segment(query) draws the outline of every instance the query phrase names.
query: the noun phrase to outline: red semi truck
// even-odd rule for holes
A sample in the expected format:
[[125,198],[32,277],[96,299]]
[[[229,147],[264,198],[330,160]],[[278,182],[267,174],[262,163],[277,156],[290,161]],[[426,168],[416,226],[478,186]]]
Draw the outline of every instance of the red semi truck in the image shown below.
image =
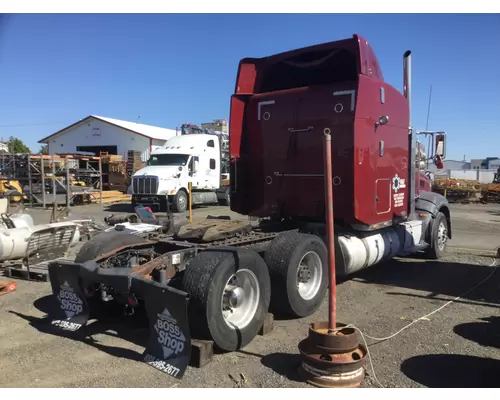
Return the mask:
[[[53,323],[63,329],[78,330],[107,302],[121,303],[127,311],[143,304],[148,314],[151,334],[144,355],[144,361],[172,376],[181,378],[189,360],[191,335],[212,340],[219,349],[230,351],[245,347],[257,334],[269,309],[293,317],[306,317],[318,310],[326,295],[328,283],[327,249],[324,242],[325,220],[325,188],[323,162],[323,137],[326,129],[332,136],[336,261],[337,274],[346,276],[394,257],[422,252],[432,260],[441,256],[451,235],[450,210],[446,198],[430,191],[422,191],[420,181],[427,179],[416,164],[415,132],[411,124],[411,52],[404,53],[404,94],[386,83],[374,52],[364,38],[354,34],[352,38],[300,49],[263,58],[245,58],[239,64],[235,92],[231,99],[230,128],[230,166],[231,210],[256,218],[259,222],[212,219],[178,227],[167,221],[167,233],[153,237],[140,237],[121,232],[107,232],[98,235],[83,246],[73,263],[55,262],[48,267],[56,303],[52,313]],[[441,135],[434,156],[442,158],[445,136]]]

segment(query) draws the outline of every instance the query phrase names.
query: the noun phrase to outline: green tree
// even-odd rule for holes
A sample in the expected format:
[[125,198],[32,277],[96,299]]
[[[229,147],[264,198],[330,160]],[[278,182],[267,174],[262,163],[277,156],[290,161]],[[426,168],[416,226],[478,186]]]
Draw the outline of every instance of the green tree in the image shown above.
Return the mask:
[[38,154],[43,155],[48,155],[48,146],[46,145],[42,145],[39,150]]
[[9,139],[8,144],[9,153],[13,154],[26,153],[31,153],[31,150],[25,145],[23,141],[17,138],[11,136]]

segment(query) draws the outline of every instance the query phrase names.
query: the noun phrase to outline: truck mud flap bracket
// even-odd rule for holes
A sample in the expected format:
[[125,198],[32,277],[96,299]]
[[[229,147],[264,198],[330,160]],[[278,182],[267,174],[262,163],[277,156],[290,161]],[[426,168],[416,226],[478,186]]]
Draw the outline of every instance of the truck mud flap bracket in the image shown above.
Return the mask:
[[191,338],[187,311],[188,295],[184,292],[134,274],[130,268],[101,268],[94,262],[79,264],[67,262],[54,262],[49,264],[49,276],[54,296],[57,301],[57,306],[53,308],[51,317],[53,326],[66,331],[77,331],[88,323],[90,312],[89,306],[80,283],[82,280],[91,283],[101,283],[111,286],[122,293],[134,294],[144,299],[145,307],[149,322],[150,334],[147,345],[142,355],[143,362],[177,379],[182,379],[191,357]]

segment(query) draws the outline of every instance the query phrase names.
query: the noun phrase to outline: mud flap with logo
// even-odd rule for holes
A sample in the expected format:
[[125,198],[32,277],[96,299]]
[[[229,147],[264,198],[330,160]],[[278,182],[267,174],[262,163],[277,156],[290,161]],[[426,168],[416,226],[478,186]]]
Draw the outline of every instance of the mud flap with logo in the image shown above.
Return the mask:
[[188,297],[186,293],[160,284],[152,281],[134,277],[132,281],[132,291],[142,293],[145,300],[145,306],[148,316],[150,328],[150,335],[148,343],[143,355],[145,363],[175,378],[182,379],[191,357],[191,342],[187,312]]
[[75,331],[86,325],[89,318],[89,307],[79,283],[79,277],[80,269],[78,264],[67,263],[50,263],[48,267],[49,271],[49,276],[54,296],[56,298],[57,304],[52,311],[53,319],[51,323],[56,326],[64,330]]

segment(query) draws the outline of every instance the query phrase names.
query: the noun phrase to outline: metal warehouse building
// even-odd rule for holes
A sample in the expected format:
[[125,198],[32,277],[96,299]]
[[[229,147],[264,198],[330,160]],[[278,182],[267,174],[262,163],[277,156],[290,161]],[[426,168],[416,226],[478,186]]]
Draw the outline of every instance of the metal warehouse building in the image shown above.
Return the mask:
[[48,154],[91,152],[98,155],[102,152],[118,155],[124,155],[128,150],[141,151],[142,161],[147,161],[151,151],[164,145],[167,140],[177,134],[176,130],[115,119],[93,115],[89,116],[40,140],[39,143],[48,145]]

